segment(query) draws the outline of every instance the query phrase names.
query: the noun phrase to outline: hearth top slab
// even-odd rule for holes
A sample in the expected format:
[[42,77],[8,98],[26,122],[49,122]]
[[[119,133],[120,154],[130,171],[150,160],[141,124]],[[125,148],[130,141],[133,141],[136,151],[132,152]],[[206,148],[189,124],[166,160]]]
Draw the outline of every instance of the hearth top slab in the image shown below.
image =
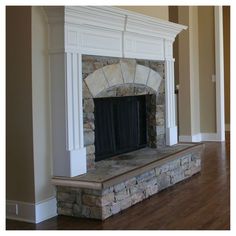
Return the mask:
[[85,174],[70,178],[66,177],[53,177],[52,182],[53,184],[66,186],[86,188],[99,189],[103,189],[120,182],[133,177],[146,171],[164,164],[178,157],[183,156],[196,151],[202,151],[204,147],[204,143],[180,143],[173,146],[155,149],[149,148],[145,148],[116,156],[97,162],[94,169],[89,171]]

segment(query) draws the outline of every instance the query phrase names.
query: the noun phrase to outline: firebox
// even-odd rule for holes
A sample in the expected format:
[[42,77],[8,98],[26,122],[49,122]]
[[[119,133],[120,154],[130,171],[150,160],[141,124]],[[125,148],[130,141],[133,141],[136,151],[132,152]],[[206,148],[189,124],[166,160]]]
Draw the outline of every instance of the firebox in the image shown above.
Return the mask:
[[140,96],[115,97],[103,98],[94,98],[95,110],[95,161],[97,161],[119,154],[135,150],[146,146],[147,144],[146,100],[145,94]]

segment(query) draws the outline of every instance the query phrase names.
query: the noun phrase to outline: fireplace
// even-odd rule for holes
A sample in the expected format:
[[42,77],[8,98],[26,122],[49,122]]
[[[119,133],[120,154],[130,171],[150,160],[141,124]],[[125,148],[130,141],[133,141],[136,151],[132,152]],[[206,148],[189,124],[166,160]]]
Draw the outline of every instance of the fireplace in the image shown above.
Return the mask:
[[[177,127],[175,121],[174,74],[173,43],[177,34],[188,27],[181,25],[108,6],[54,6],[44,8],[47,16],[49,27],[49,47],[51,90],[51,98],[53,175],[69,177],[83,174],[94,167],[95,159],[95,142],[94,99],[99,98],[150,95],[150,105],[155,112],[147,116],[147,146],[154,147],[177,144]],[[146,107],[148,115],[149,107]]]
[[147,146],[153,148],[162,147],[166,145],[165,122],[165,65],[163,61],[132,59],[126,59],[115,57],[109,57],[89,55],[82,55],[82,62],[83,94],[83,113],[84,135],[84,144],[86,148],[87,156],[87,170],[94,169],[96,161],[122,153],[132,151]]
[[[52,181],[57,187],[57,201],[58,214],[81,217],[104,219],[116,214],[166,188],[199,172],[201,168],[201,153],[203,148],[203,144],[177,144],[177,127],[175,121],[174,76],[174,63],[172,48],[175,36],[187,27],[112,7],[72,6],[64,7],[45,7],[49,24],[49,44],[51,83],[52,131],[53,177]],[[130,152],[124,154],[120,152]]]
[[98,98],[94,99],[95,107],[95,162],[112,156],[131,151],[145,147],[147,143],[146,114],[146,98],[145,94],[140,96],[115,97],[109,98]]

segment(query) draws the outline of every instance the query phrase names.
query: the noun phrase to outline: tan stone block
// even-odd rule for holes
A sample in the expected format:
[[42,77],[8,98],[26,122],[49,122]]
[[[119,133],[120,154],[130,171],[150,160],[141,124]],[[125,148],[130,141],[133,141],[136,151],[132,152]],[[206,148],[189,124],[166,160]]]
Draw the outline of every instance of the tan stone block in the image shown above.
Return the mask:
[[93,96],[94,97],[96,97],[96,95],[105,89],[107,89],[109,86],[107,81],[101,68],[95,71],[91,74],[85,79],[85,82],[89,90]]
[[101,206],[101,197],[92,195],[84,194],[82,197],[82,204],[89,206]]
[[150,70],[150,68],[140,65],[137,64],[136,66],[136,70],[135,75],[134,83],[146,85]]
[[57,211],[58,215],[63,215],[72,216],[73,214],[73,210],[70,208],[59,208],[61,207],[57,208]]
[[74,191],[74,193],[70,192],[57,192],[57,200],[59,201],[68,202],[66,203],[71,203],[75,202],[76,198],[76,195]]
[[121,69],[123,76],[124,79],[124,83],[133,83],[135,74],[136,66],[136,61],[133,59],[121,59],[120,61]]
[[109,84],[109,87],[117,85],[119,85],[123,84],[123,76],[122,76],[120,64],[111,64],[113,65],[109,65],[102,68],[107,80]]
[[156,91],[160,90],[159,89],[160,84],[162,80],[162,79],[159,73],[153,70],[150,70],[149,79],[148,77],[147,86],[149,87]]
[[89,154],[94,154],[95,152],[95,146],[93,145],[88,145],[90,146],[86,146],[86,153]]
[[102,211],[101,207],[96,207],[86,206],[82,206],[82,216],[83,216],[87,218],[99,219],[103,219],[102,216]]
[[94,112],[94,103],[93,99],[84,99],[83,102],[83,108],[84,112],[89,113]]
[[92,98],[92,95],[89,90],[87,86],[83,80],[83,89],[82,94],[83,92],[83,98],[86,98],[84,99],[88,98]]

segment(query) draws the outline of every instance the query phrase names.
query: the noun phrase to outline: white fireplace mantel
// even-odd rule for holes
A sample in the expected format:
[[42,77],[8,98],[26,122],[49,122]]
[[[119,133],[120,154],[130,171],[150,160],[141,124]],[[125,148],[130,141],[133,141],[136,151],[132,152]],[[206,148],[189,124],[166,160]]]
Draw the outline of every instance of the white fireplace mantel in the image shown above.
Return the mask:
[[173,42],[177,34],[188,27],[155,18],[108,6],[104,7],[96,6],[62,6],[58,7],[44,7],[47,16],[49,27],[49,48],[51,80],[52,114],[53,171],[54,176],[65,176],[70,177],[86,173],[86,152],[83,141],[83,118],[82,95],[82,54],[128,58],[133,58],[165,61],[166,127],[166,141],[167,145],[173,145],[177,143],[177,127],[175,121],[174,80]]

